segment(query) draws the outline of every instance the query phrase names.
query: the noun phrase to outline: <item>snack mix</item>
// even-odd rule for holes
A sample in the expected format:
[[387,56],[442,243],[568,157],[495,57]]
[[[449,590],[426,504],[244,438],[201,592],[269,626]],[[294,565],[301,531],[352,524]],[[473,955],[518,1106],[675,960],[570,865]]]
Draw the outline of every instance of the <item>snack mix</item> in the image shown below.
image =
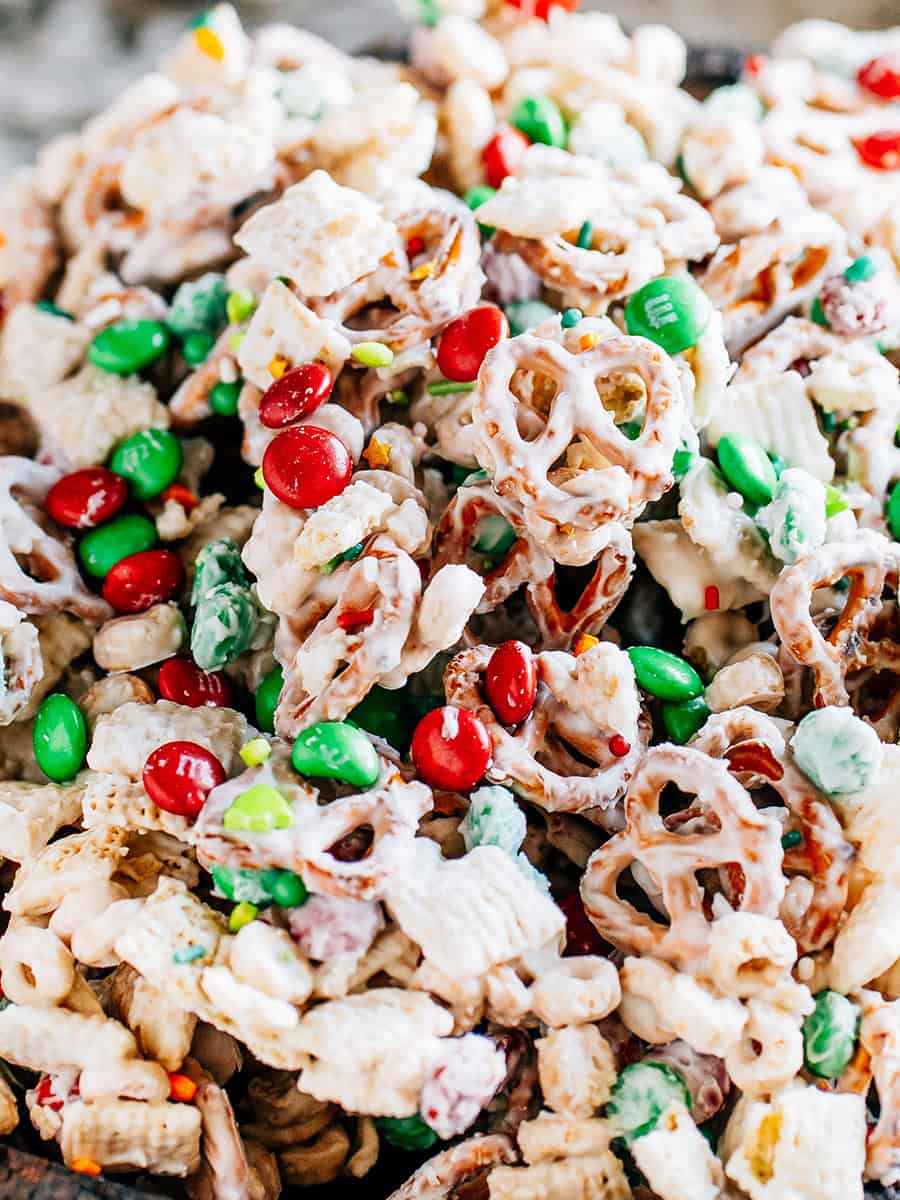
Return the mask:
[[287,24],[247,33],[226,3],[198,17],[160,67],[0,189],[0,849],[5,933],[0,938],[0,1133],[32,1124],[31,1146],[87,1175],[134,1171],[198,1200],[275,1200],[282,1189],[318,1185],[393,1200],[845,1200],[900,1196],[900,29],[865,35],[822,20],[797,24],[702,100],[685,90],[686,46],[669,28],[647,25],[626,36],[615,19],[562,0],[420,0],[406,64],[354,58]]

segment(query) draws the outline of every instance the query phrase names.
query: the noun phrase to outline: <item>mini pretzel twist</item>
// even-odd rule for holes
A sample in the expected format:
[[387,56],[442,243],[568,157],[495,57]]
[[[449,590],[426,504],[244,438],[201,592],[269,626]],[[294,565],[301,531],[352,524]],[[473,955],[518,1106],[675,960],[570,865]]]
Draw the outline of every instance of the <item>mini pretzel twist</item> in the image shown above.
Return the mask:
[[[900,672],[900,645],[890,640],[873,641],[870,637],[875,622],[883,608],[882,594],[886,585],[896,590],[898,575],[897,554],[889,542],[878,534],[862,534],[852,543],[831,543],[783,570],[770,595],[772,619],[785,648],[796,661],[812,669],[814,676],[814,702],[816,707],[846,705],[849,701],[846,679],[848,673],[867,667]],[[810,611],[813,593],[819,588],[834,584],[848,576],[851,584],[844,605],[833,627],[827,635],[821,632]]]
[[[10,456],[0,459],[0,523],[4,535],[0,545],[0,597],[30,614],[44,614],[64,610],[92,622],[100,622],[112,614],[105,601],[89,592],[79,576],[74,558],[66,542],[52,532],[52,524],[42,508],[47,492],[60,476],[59,471],[23,458]],[[27,571],[20,564],[24,560]]]
[[501,1134],[475,1135],[439,1153],[417,1170],[404,1185],[390,1195],[389,1200],[446,1200],[469,1177],[500,1164],[508,1164],[516,1161],[515,1151],[509,1138]]
[[[611,520],[634,520],[648,502],[659,498],[672,484],[671,466],[682,428],[684,400],[675,366],[661,348],[643,339],[619,336],[606,337],[594,348],[575,355],[561,345],[530,334],[500,342],[486,357],[473,398],[473,417],[476,427],[475,452],[481,466],[490,472],[494,488],[502,495],[515,497],[523,506],[527,524],[535,520],[584,531]],[[606,388],[619,388],[637,378],[646,395],[646,410],[640,435],[633,442],[617,428],[615,414],[604,406],[601,397]]]
[[[616,648],[602,643],[576,658],[555,651],[537,655],[540,682],[534,707],[524,722],[513,732],[501,724],[484,696],[483,678],[494,649],[481,645],[457,655],[446,668],[444,679],[447,702],[473,711],[487,728],[492,740],[494,757],[487,776],[493,781],[509,785],[519,794],[550,812],[577,812],[602,825],[618,822],[616,807],[649,741],[649,725],[639,710],[636,694],[629,717],[633,728],[608,728],[609,692],[628,686],[619,676]],[[630,741],[626,755],[617,758],[609,748],[610,738],[618,732]],[[603,681],[616,680],[617,687],[603,688]]]
[[[680,965],[695,963],[705,954],[710,936],[708,913],[696,872],[710,868],[723,870],[734,909],[775,917],[785,890],[779,827],[756,810],[748,794],[723,764],[691,748],[665,745],[650,749],[631,779],[625,801],[626,827],[591,856],[580,888],[586,912],[602,935],[626,953],[652,956]],[[657,885],[668,923],[662,923],[617,896],[617,887],[621,874],[638,863]],[[670,784],[696,799],[689,807],[664,819],[659,810],[661,793]]]
[[742,707],[710,717],[691,745],[714,758],[726,760],[730,770],[746,787],[751,788],[754,780],[762,779],[778,793],[791,813],[802,837],[800,845],[784,851],[784,870],[788,875],[799,874],[811,879],[814,890],[808,905],[799,917],[789,910],[782,912],[782,920],[803,954],[821,949],[832,940],[847,899],[849,872],[854,854],[831,807],[795,765],[781,730],[771,718],[751,708]]
[[[351,344],[369,340],[382,341],[397,353],[433,338],[446,323],[478,301],[484,277],[479,265],[481,249],[476,221],[467,206],[447,192],[433,191],[431,207],[416,207],[396,219],[397,240],[376,270],[330,296],[308,301],[316,315],[335,322]],[[416,256],[418,266],[429,270],[419,278],[406,249],[414,238],[423,241],[424,247]],[[353,327],[353,318],[373,308],[377,311],[369,328]]]

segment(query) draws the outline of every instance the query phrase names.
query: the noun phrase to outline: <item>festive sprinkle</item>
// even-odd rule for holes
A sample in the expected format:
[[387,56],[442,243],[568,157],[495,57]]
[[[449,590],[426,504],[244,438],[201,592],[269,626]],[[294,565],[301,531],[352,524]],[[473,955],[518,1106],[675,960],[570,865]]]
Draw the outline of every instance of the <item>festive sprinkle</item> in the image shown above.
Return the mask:
[[184,509],[186,513],[190,513],[196,506],[199,502],[198,497],[185,486],[175,482],[165,489],[161,494],[160,498],[164,501],[174,501]]
[[342,554],[338,554],[324,564],[320,564],[318,568],[319,573],[325,575],[331,574],[341,563],[344,559]]
[[418,236],[413,236],[406,245],[406,252],[408,257],[412,259],[422,252],[425,246],[425,240]]
[[362,365],[373,368],[382,368],[390,366],[394,358],[393,351],[387,346],[382,343],[371,341],[363,341],[354,346],[351,352],[351,356]]
[[232,910],[230,914],[228,923],[230,932],[237,933],[240,929],[253,922],[256,918],[258,914],[258,907],[249,901],[240,901]]
[[591,221],[585,221],[579,231],[576,242],[577,247],[586,250],[591,248],[593,233],[593,227]]
[[338,557],[344,561],[349,562],[353,562],[361,556],[364,550],[364,543],[361,542],[351,547]]
[[609,740],[609,748],[611,753],[618,758],[622,758],[628,755],[631,750],[631,744],[620,734],[616,734]]
[[94,1177],[100,1176],[102,1168],[97,1162],[87,1157],[76,1157],[69,1165],[72,1171]]
[[258,488],[265,490],[265,481],[262,469],[260,466],[254,473],[254,482]]
[[473,391],[475,386],[474,382],[456,382],[449,380],[439,380],[428,384],[426,388],[427,392],[432,395],[440,396]]
[[169,1099],[177,1102],[190,1103],[194,1098],[198,1089],[196,1083],[185,1075],[173,1072],[169,1074]]
[[565,523],[559,527],[559,532],[566,537],[572,537],[575,533],[575,526],[569,523]]
[[704,608],[708,611],[717,611],[720,607],[720,595],[718,587],[714,585],[710,585],[705,588],[704,595]]
[[385,468],[389,467],[391,460],[391,447],[389,443],[372,438],[363,455],[371,469]]
[[781,843],[784,850],[792,849],[798,846],[802,843],[802,834],[798,831],[790,831],[781,838]]
[[238,354],[240,350],[245,337],[244,332],[235,332],[229,339],[229,347],[232,353]]
[[226,313],[230,324],[240,324],[249,319],[256,307],[256,299],[254,293],[248,289],[240,289],[229,294],[226,303]]
[[574,647],[574,656],[579,656],[594,646],[599,644],[600,639],[592,635],[586,634],[581,634],[577,640]]
[[582,351],[586,351],[594,349],[597,345],[598,339],[597,335],[593,333],[588,333],[581,336],[579,340],[579,349]]
[[571,328],[579,324],[583,318],[583,314],[581,310],[577,308],[572,307],[567,309],[562,313],[561,320],[562,328]]
[[387,398],[389,403],[398,406],[407,406],[409,403],[409,397],[407,393],[404,389],[394,389],[388,393]]
[[409,278],[411,282],[420,282],[429,277],[434,272],[436,265],[434,261],[430,261],[420,265],[413,269],[410,273]]
[[201,26],[194,30],[194,38],[197,48],[204,54],[216,61],[222,61],[225,56],[225,49],[221,40],[215,32],[206,26]]
[[182,964],[190,963],[204,957],[207,952],[206,947],[192,944],[181,948],[175,951],[172,956],[175,963]]
[[375,614],[373,608],[362,610],[348,610],[339,614],[336,619],[337,626],[346,631],[352,631],[369,626],[373,623]]
[[289,365],[289,361],[284,355],[276,354],[271,360],[268,365],[268,370],[273,379],[278,380],[284,375]]
[[271,746],[265,738],[259,737],[249,740],[240,750],[240,757],[247,766],[256,766],[266,761],[271,756]]

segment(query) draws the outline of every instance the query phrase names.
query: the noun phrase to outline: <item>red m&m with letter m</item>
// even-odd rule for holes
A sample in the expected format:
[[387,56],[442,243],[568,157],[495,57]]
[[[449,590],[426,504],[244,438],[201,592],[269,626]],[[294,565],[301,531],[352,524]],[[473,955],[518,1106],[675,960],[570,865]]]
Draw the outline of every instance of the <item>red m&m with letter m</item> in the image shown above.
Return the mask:
[[220,761],[205,747],[190,741],[172,741],[159,746],[148,756],[143,771],[142,780],[144,788],[152,802],[165,811],[181,816],[194,817],[199,813],[210,791],[225,781],[226,773]]

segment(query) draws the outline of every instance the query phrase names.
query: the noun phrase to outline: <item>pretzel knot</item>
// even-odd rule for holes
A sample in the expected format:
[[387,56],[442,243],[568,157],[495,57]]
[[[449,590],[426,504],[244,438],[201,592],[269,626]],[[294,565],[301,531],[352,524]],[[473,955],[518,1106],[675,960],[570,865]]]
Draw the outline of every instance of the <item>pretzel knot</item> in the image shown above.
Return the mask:
[[[782,571],[770,594],[772,620],[784,646],[795,660],[813,671],[815,707],[848,705],[849,697],[846,682],[847,673],[865,668],[900,672],[900,644],[890,640],[870,640],[873,625],[885,606],[881,596],[886,586],[896,593],[898,584],[898,556],[891,543],[878,534],[861,533],[853,543],[830,543]],[[822,634],[810,611],[814,591],[849,578],[850,584],[845,603],[828,635]]]
[[[380,899],[391,877],[408,863],[419,820],[433,807],[430,790],[419,782],[406,782],[387,759],[381,758],[381,780],[371,791],[337,797],[324,804],[321,792],[291,770],[288,748],[275,742],[271,759],[263,766],[250,769],[211,792],[193,830],[198,857],[207,868],[217,865],[250,870],[288,869],[300,874],[310,891],[326,895],[364,900]],[[261,783],[273,786],[292,801],[292,824],[286,828],[259,834],[226,828],[222,818],[239,795]]]
[[797,913],[789,903],[782,908],[782,920],[803,954],[824,948],[833,938],[847,898],[849,873],[854,854],[831,807],[794,764],[782,732],[772,719],[752,708],[742,707],[710,717],[690,746],[718,759],[724,759],[730,770],[748,790],[763,781],[780,796],[795,820],[790,825],[802,835],[801,844],[784,852],[784,873],[804,876],[812,882],[814,891],[804,911]]
[[[330,296],[307,301],[318,316],[336,323],[351,344],[374,339],[383,342],[397,353],[428,340],[455,316],[477,303],[484,277],[480,267],[480,239],[475,219],[467,206],[450,194],[434,190],[432,206],[415,208],[397,219],[397,241],[376,270]],[[423,247],[415,256],[415,267],[406,248],[415,240],[423,242]]]
[[[516,498],[524,509],[526,526],[541,540],[545,535],[544,523],[583,531],[612,520],[634,520],[648,502],[659,498],[672,484],[671,466],[683,423],[685,403],[675,366],[662,349],[643,339],[620,336],[605,337],[595,348],[576,354],[556,343],[528,333],[501,342],[485,358],[473,398],[474,450],[480,465],[488,470],[498,493]],[[626,420],[644,401],[645,407],[641,432],[633,442],[617,428],[616,420]]]
[[[706,951],[710,934],[708,907],[696,872],[717,868],[733,908],[776,918],[785,889],[779,826],[756,810],[745,788],[729,773],[726,765],[690,748],[666,745],[650,748],[631,780],[625,800],[626,828],[601,847],[590,858],[580,887],[587,914],[605,939],[629,954],[650,955],[683,967],[701,960]],[[638,864],[657,888],[662,915],[658,920],[619,897],[617,889],[621,875]],[[661,793],[670,784],[696,798],[689,808],[664,818],[659,810]]]
[[415,561],[388,538],[380,535],[343,576],[343,585],[335,597],[333,588],[327,588],[324,614],[322,596],[314,593],[291,620],[292,630],[300,642],[292,661],[285,668],[285,680],[276,714],[276,728],[282,736],[293,737],[304,728],[320,720],[343,720],[383,676],[398,667],[412,628],[421,591],[421,576]]
[[51,532],[52,523],[43,510],[43,503],[49,489],[61,476],[56,469],[20,457],[9,456],[0,458],[0,527],[4,536],[0,540],[0,596],[28,614],[44,614],[64,610],[91,622],[100,622],[111,615],[111,609],[101,598],[91,593],[82,582],[68,544]]
[[[448,704],[469,709],[477,715],[492,737],[493,759],[486,776],[493,782],[509,785],[517,794],[550,812],[576,812],[605,827],[622,827],[617,805],[649,741],[649,726],[640,708],[627,656],[609,643],[600,643],[577,657],[559,652],[542,652],[536,656],[540,680],[534,707],[524,722],[513,731],[500,723],[485,697],[483,679],[494,648],[480,645],[457,655],[446,668],[444,682]],[[629,743],[628,753],[618,758],[610,748],[610,741],[617,733]]]

